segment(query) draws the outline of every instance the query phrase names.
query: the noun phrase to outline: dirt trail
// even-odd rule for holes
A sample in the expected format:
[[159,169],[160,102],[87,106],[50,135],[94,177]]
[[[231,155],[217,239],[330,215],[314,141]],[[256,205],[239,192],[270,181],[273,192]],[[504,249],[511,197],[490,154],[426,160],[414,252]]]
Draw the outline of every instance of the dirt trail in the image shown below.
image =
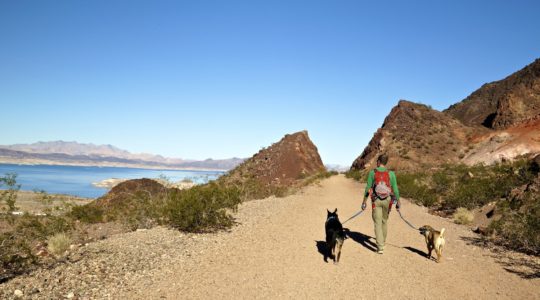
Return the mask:
[[341,299],[491,299],[540,299],[540,259],[506,251],[494,252],[474,245],[475,235],[464,226],[456,225],[445,219],[428,214],[425,209],[404,201],[402,211],[409,221],[418,226],[428,224],[436,228],[446,227],[446,244],[444,261],[439,264],[426,258],[423,237],[403,223],[395,211],[391,212],[386,250],[382,256],[374,252],[373,228],[370,210],[345,225],[351,230],[351,238],[345,241],[340,265],[325,263],[319,249],[323,246],[326,209],[337,208],[342,222],[360,208],[362,185],[340,175],[332,177],[297,194],[284,198],[272,198],[244,203],[236,214],[239,224],[230,231],[203,235],[185,234],[164,228],[160,228],[117,235],[81,248],[69,258],[70,263],[60,264],[53,268],[41,270],[0,285],[0,298],[12,298],[16,289],[21,289],[25,298],[40,299],[59,299],[72,296],[76,299],[220,299],[286,298],[319,299],[331,297]]
[[[318,249],[324,239],[324,224],[327,208],[338,208],[339,217],[344,220],[353,214],[360,206],[362,185],[340,176],[334,176],[318,186],[308,188],[299,194],[280,199],[269,199],[245,203],[238,214],[241,225],[233,229],[231,233],[217,235],[203,242],[205,251],[182,264],[170,265],[169,269],[151,290],[144,290],[129,295],[142,298],[159,296],[170,298],[326,298],[330,296],[341,298],[387,299],[394,297],[401,299],[458,299],[489,298],[538,299],[540,295],[540,279],[525,279],[504,269],[503,257],[468,243],[475,236],[465,227],[456,225],[445,219],[430,215],[422,208],[404,201],[402,212],[414,225],[429,224],[436,228],[446,227],[447,231],[445,261],[439,264],[424,258],[425,243],[419,234],[404,224],[395,211],[390,214],[388,244],[383,255],[374,253],[373,227],[370,213],[366,213],[345,225],[352,231],[352,237],[344,243],[341,264],[325,263]],[[518,260],[508,261],[515,264]]]

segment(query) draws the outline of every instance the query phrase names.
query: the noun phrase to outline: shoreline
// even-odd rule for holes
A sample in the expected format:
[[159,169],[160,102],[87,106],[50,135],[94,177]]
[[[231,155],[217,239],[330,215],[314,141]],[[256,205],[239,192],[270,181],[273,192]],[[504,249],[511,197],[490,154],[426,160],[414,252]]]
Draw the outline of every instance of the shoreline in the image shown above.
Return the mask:
[[[149,178],[159,183],[168,188],[187,189],[199,185],[191,180],[185,180],[185,179],[178,181],[168,181],[157,178]],[[96,187],[105,189],[110,190],[117,185],[126,181],[133,180],[126,178],[109,178],[96,182],[92,182],[92,185]]]
[[7,160],[0,158],[0,164],[8,165],[31,166],[58,166],[81,167],[94,167],[101,168],[99,167],[122,168],[138,169],[149,170],[161,170],[184,171],[189,171],[212,172],[222,172],[224,173],[230,170],[222,169],[200,168],[191,168],[189,167],[181,168],[166,166],[154,166],[134,164],[128,164],[116,163],[112,164],[108,163],[99,164],[77,163],[65,163],[45,161],[35,160],[37,161],[23,161],[25,162]]

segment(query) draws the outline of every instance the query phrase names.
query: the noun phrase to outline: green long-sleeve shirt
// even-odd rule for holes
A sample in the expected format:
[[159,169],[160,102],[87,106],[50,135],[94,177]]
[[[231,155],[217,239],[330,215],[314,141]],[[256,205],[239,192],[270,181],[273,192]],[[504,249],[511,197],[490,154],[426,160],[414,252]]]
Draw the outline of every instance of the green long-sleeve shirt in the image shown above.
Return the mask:
[[[396,201],[400,199],[399,191],[398,189],[396,176],[394,172],[393,171],[389,171],[390,182],[395,198],[396,196]],[[368,197],[369,193],[369,189],[372,188],[375,178],[375,171],[371,170],[368,175],[368,178],[365,190],[365,197]],[[380,171],[386,171],[386,167],[378,167],[377,170]]]

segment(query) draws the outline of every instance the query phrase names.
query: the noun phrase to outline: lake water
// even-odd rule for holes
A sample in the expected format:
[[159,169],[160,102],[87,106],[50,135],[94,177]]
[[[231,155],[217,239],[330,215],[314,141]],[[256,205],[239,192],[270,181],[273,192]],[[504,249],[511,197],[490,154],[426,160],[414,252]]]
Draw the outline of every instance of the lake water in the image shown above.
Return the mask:
[[76,196],[93,198],[101,196],[107,192],[107,189],[95,187],[92,183],[111,178],[124,178],[128,179],[145,178],[157,178],[163,175],[174,182],[187,178],[197,183],[204,183],[217,178],[225,172],[217,171],[168,170],[111,167],[58,166],[44,165],[28,165],[0,164],[0,176],[4,176],[7,173],[17,173],[17,183],[21,185],[21,190],[43,190],[49,193],[67,194]]

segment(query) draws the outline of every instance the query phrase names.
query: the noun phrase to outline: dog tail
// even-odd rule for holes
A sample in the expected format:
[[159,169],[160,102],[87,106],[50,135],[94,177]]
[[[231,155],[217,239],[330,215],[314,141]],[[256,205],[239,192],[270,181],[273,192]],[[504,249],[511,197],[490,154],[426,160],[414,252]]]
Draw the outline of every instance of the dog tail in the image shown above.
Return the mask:
[[444,237],[445,229],[446,228],[442,228],[440,232],[440,237]]

